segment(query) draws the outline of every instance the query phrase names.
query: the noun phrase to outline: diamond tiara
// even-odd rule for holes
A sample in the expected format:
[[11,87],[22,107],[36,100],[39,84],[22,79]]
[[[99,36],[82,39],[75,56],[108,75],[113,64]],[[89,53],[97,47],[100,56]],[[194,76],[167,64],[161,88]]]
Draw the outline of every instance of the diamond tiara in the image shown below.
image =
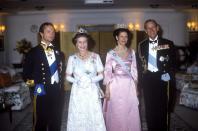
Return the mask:
[[121,28],[129,29],[127,28],[129,27],[125,24],[115,24],[114,28],[116,29]]
[[87,35],[87,31],[83,28],[80,27],[77,32],[78,33],[86,33]]

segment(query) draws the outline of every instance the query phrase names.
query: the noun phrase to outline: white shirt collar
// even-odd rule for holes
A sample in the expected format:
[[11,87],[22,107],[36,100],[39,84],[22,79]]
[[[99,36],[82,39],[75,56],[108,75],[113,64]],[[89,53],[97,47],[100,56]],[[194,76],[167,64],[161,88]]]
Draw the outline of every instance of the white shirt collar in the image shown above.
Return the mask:
[[51,43],[48,45],[43,41],[41,41],[42,44],[46,46],[52,46],[54,45]]
[[44,41],[41,41],[42,46],[46,48],[49,46],[53,46],[53,44],[51,42],[48,46]]
[[158,40],[158,35],[157,35],[154,40],[149,37],[149,40],[152,41]]

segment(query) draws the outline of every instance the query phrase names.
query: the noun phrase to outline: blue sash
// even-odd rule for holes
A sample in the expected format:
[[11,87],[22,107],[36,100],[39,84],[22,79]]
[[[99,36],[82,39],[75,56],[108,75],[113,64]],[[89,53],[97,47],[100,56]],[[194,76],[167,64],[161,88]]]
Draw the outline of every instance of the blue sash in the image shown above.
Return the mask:
[[128,68],[123,61],[116,53],[114,50],[112,50],[108,53],[110,53],[114,59],[115,60],[119,63],[124,71],[134,80],[134,79],[128,69]]
[[56,60],[50,65],[50,68],[51,76],[55,75],[54,74],[58,69],[57,63]]

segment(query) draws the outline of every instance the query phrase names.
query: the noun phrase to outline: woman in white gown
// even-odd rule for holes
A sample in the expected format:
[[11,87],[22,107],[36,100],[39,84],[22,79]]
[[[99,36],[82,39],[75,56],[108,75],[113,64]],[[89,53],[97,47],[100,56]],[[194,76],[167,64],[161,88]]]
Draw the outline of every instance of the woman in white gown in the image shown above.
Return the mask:
[[70,98],[68,114],[67,129],[67,131],[106,131],[106,129],[102,111],[101,98],[101,93],[102,93],[98,82],[103,79],[103,66],[100,58],[98,54],[91,52],[88,50],[89,38],[90,38],[88,34],[84,33],[78,33],[74,36],[73,40],[73,44],[77,47],[78,52],[73,55],[70,56],[68,60],[66,72],[66,79],[73,84],[72,85],[72,86]]

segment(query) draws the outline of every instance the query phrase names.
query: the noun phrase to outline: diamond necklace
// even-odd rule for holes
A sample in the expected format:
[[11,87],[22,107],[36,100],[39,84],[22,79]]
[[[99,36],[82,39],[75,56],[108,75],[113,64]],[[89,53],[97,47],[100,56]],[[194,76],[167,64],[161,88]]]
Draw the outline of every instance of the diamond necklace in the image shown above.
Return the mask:
[[125,56],[125,54],[126,54],[128,49],[126,48],[128,47],[124,47],[124,49],[119,49],[119,47],[117,45],[116,48],[115,48],[117,52],[118,52],[120,56]]
[[87,52],[83,55],[79,53],[78,52],[78,56],[82,59],[86,59],[88,55],[88,52]]

